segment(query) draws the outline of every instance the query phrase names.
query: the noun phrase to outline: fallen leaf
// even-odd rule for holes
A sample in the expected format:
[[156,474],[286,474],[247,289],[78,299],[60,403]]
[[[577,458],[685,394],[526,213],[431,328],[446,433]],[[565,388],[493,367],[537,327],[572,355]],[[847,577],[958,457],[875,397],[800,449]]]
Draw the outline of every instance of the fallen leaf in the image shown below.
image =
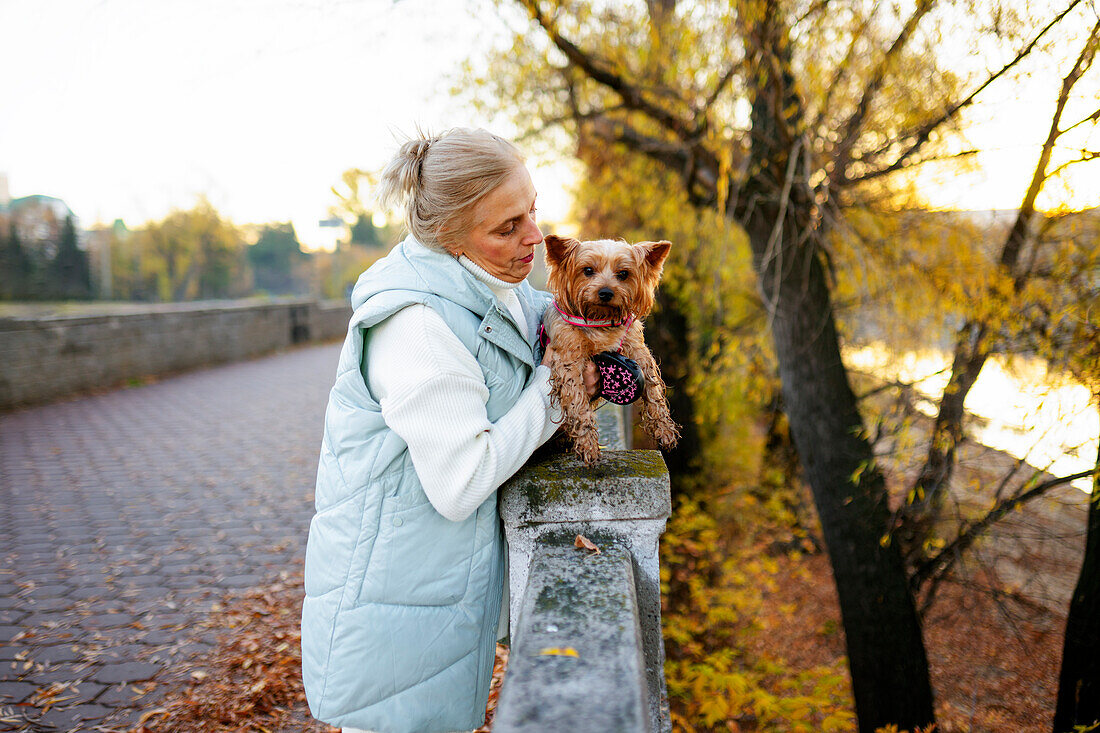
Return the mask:
[[582,535],[578,534],[576,537],[574,545],[577,548],[585,549],[593,552],[599,555],[600,551],[598,546]]
[[158,708],[146,712],[139,718],[139,725],[143,725],[151,718],[158,715],[164,715],[169,712],[167,708]]

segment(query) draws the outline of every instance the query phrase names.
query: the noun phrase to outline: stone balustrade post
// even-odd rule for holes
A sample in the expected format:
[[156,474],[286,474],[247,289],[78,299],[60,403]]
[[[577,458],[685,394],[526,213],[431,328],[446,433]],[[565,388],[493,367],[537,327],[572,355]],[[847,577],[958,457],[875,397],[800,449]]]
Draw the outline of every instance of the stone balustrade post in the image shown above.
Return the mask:
[[[576,535],[581,534],[610,552],[629,559],[633,574],[644,659],[649,712],[648,729],[661,733],[671,730],[664,672],[664,651],[661,627],[658,540],[672,511],[667,467],[658,451],[605,450],[599,463],[587,467],[571,454],[537,455],[500,490],[500,508],[509,550],[510,619],[514,646],[521,643],[525,620],[520,618],[533,561],[568,548],[581,560],[588,551],[571,549]],[[601,433],[607,441],[622,445],[622,424],[616,442],[605,418],[601,420]]]

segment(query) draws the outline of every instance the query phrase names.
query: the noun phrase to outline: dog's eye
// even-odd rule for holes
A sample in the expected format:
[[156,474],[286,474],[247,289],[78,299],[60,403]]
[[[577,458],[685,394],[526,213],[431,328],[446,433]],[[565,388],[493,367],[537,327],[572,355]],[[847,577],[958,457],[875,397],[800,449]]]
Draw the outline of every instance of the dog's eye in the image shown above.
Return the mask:
[[628,270],[621,270],[616,273],[616,277],[620,280],[624,281],[628,278],[630,274]]
[[594,269],[591,267],[587,267],[583,268],[583,274],[588,277],[591,277],[594,273]]

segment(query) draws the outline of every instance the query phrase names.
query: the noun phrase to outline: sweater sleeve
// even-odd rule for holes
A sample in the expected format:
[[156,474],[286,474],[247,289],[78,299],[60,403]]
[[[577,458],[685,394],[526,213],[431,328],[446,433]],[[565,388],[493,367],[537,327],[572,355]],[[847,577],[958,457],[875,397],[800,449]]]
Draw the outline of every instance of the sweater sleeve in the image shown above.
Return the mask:
[[412,462],[430,503],[445,517],[457,522],[468,516],[530,457],[534,450],[553,434],[560,418],[549,402],[549,367],[537,366],[534,378],[510,410],[494,423],[489,421],[485,407],[490,394],[478,363],[437,313],[424,304],[408,306],[371,329],[364,375],[388,426],[406,442]]

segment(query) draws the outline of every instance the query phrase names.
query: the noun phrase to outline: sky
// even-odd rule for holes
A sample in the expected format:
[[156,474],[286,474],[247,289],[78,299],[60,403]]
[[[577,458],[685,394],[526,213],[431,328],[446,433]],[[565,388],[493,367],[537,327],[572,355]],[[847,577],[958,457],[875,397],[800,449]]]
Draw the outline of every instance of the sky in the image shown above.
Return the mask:
[[[456,126],[492,126],[448,93],[460,62],[505,37],[505,23],[482,2],[401,0],[0,0],[0,64],[5,78],[0,125],[0,173],[7,173],[11,197],[45,193],[64,199],[85,226],[121,218],[132,227],[163,217],[173,208],[189,208],[201,194],[237,224],[292,220],[305,244],[317,246],[325,241],[316,224],[337,200],[330,190],[348,168],[379,169],[396,149],[399,137],[419,124],[435,130]],[[563,166],[533,169],[542,215],[563,219],[569,206]]]
[[[86,226],[122,218],[132,227],[163,217],[173,208],[189,208],[202,194],[237,224],[292,220],[306,246],[319,247],[331,241],[316,224],[337,200],[330,190],[347,168],[379,169],[396,149],[398,137],[420,124],[434,130],[461,125],[485,126],[507,135],[500,122],[482,119],[449,91],[461,62],[508,38],[507,23],[522,24],[522,19],[503,20],[489,0],[0,0],[0,64],[5,80],[0,106],[0,172],[7,175],[12,197],[46,193],[64,199]],[[979,160],[982,170],[964,177],[953,171],[930,171],[925,179],[930,204],[950,208],[1007,208],[1019,202],[1048,120],[1049,80],[1037,79],[1035,90],[1002,94],[975,116],[975,136],[990,148]],[[559,222],[567,217],[572,169],[566,161],[541,166],[531,162],[542,218]],[[1091,164],[1092,173],[1080,176],[1070,201],[1076,206],[1100,205],[1100,164]]]

